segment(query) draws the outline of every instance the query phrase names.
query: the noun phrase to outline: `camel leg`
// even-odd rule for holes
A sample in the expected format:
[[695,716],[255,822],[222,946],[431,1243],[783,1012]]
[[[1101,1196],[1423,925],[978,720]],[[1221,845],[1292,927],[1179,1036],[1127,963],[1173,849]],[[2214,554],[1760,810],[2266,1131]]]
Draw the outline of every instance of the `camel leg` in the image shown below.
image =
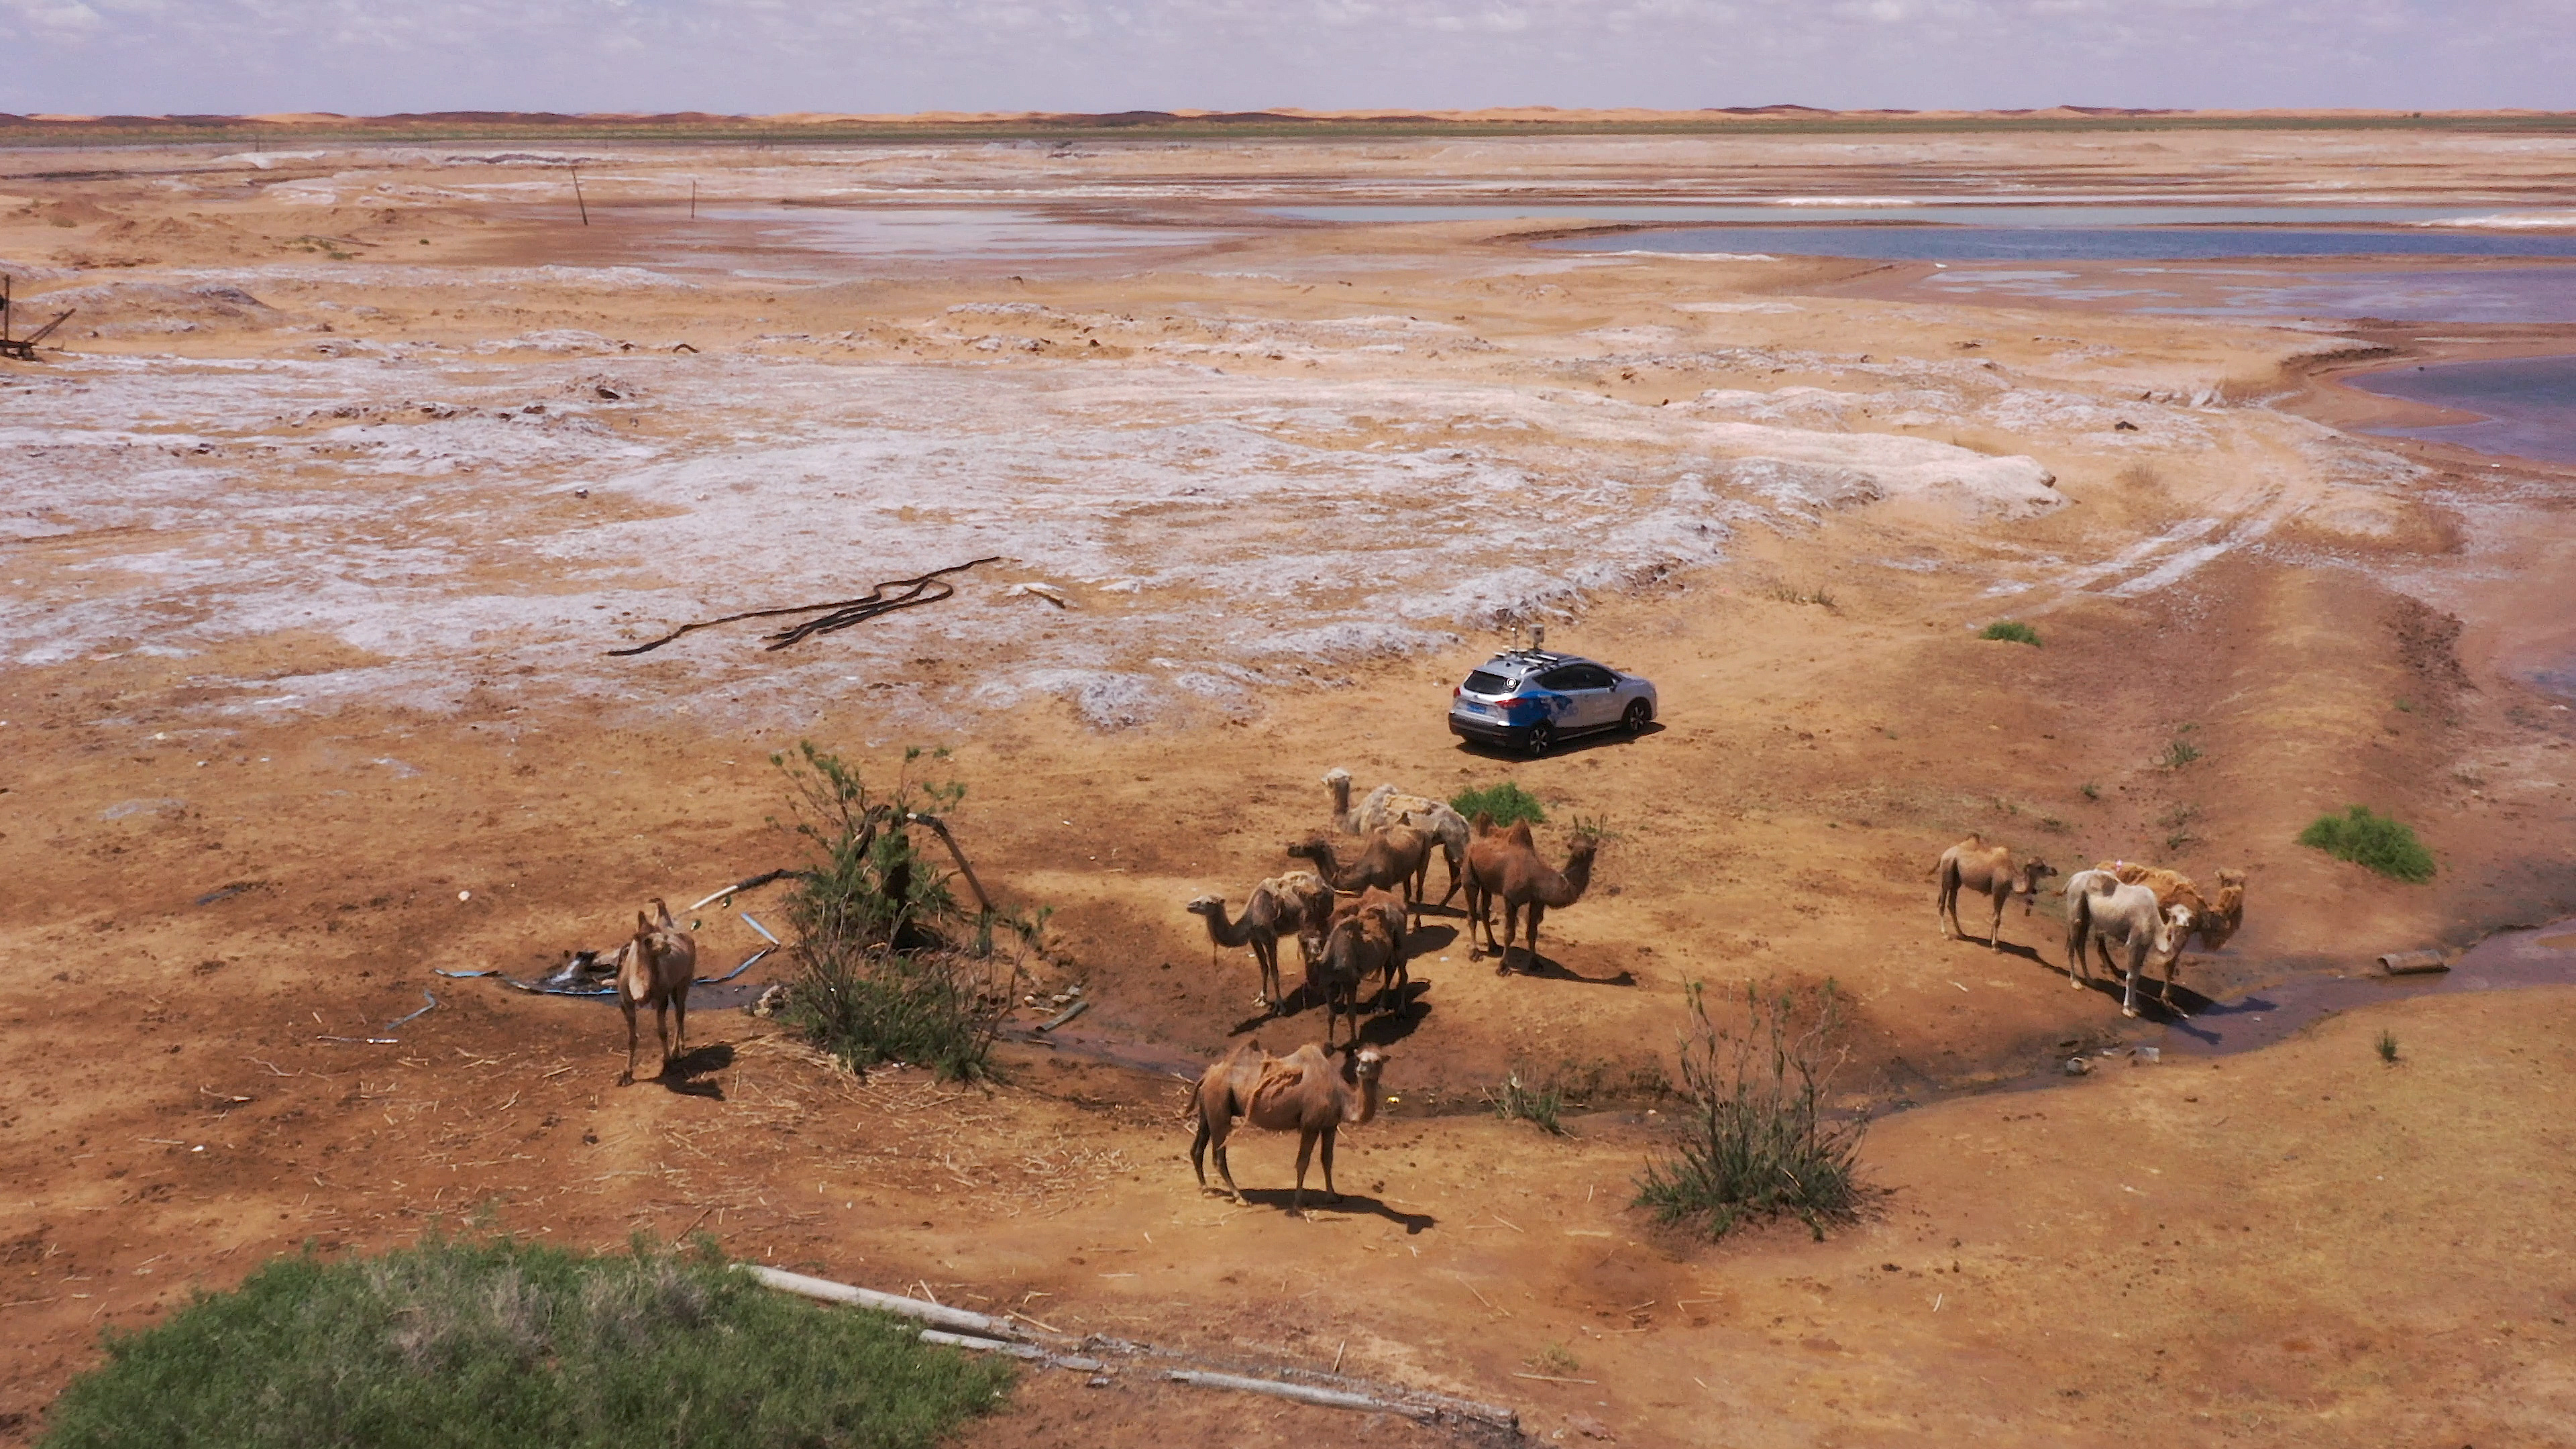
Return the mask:
[[2081,990],[2087,978],[2086,959],[2088,948],[2088,924],[2080,917],[2069,922],[2066,953],[2070,987]]
[[672,1057],[671,1043],[669,1033],[669,1003],[666,999],[656,1001],[655,1007],[657,1034],[661,1049],[661,1066],[656,1076],[667,1076]]
[[1191,1151],[1191,1159],[1197,1182],[1203,1192],[1207,1187],[1205,1156],[1213,1135],[1203,1111],[1199,1116]]
[[1957,881],[1949,872],[1944,870],[1936,898],[1936,921],[1945,940],[1957,939],[1963,934],[1958,924],[1956,912]]
[[679,1055],[683,1057],[688,1055],[686,982],[680,992],[672,998],[674,1018],[674,1032]]
[[1448,874],[1447,887],[1440,903],[1445,908],[1458,893],[1462,884],[1463,868],[1460,856],[1449,848],[1444,841],[1442,851]]
[[1276,958],[1276,944],[1274,939],[1266,952],[1257,936],[1252,943],[1261,988],[1255,1004],[1275,1010],[1280,988]]
[[1530,907],[1526,946],[1532,970],[1537,971],[1539,960],[1539,932],[1545,909],[1543,904],[1533,901]]
[[2136,1005],[2137,983],[2145,965],[2146,942],[2133,942],[2128,951],[2126,982],[2122,1013],[2125,1018],[2136,1018],[2139,1014]]
[[1302,1132],[1296,1170],[1296,1185],[1292,1199],[1291,1216],[1302,1216],[1305,1182],[1316,1141],[1316,1134],[1312,1132]]
[[627,1065],[618,1082],[620,1086],[632,1083],[639,1053],[639,1026],[636,1005],[621,989],[617,996],[628,1028],[629,1042],[629,1057]]
[[1988,942],[1990,949],[2000,951],[2000,922],[2009,897],[2009,892],[1992,896],[1992,912]]
[[1326,1204],[1337,1204],[1342,1200],[1334,1184],[1333,1170],[1336,1128],[1326,1127],[1321,1136],[1321,1161],[1324,1183]]
[[2173,1005],[2171,994],[2175,976],[2182,952],[2178,947],[2168,958],[2165,964],[2163,987],[2160,1000],[2168,1010],[2176,1010]]
[[1240,1203],[1244,1200],[1241,1193],[1231,1177],[1226,1141],[1220,1136],[1213,1145],[1213,1156],[1220,1178],[1224,1183],[1226,1194],[1235,1202]]

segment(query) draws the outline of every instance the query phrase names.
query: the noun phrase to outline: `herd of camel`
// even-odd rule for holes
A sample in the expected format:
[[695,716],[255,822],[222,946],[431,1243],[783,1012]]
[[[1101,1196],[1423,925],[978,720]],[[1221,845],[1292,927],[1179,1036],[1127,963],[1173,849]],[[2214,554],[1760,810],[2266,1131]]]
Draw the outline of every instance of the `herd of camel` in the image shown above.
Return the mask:
[[[1281,1058],[1249,1041],[1207,1069],[1192,1089],[1193,1167],[1203,1188],[1210,1148],[1227,1195],[1242,1200],[1228,1167],[1225,1143],[1236,1120],[1301,1137],[1291,1212],[1302,1212],[1308,1166],[1320,1142],[1326,1199],[1334,1201],[1333,1148],[1339,1126],[1367,1124],[1376,1113],[1386,1055],[1360,1043],[1360,991],[1375,976],[1374,1011],[1402,1011],[1409,997],[1408,932],[1420,919],[1432,853],[1441,853],[1448,873],[1441,907],[1465,890],[1470,959],[1492,953],[1501,974],[1522,934],[1534,962],[1544,913],[1579,902],[1589,883],[1601,835],[1578,826],[1563,867],[1551,866],[1539,855],[1527,822],[1498,827],[1483,815],[1471,822],[1449,804],[1381,785],[1353,807],[1349,772],[1336,768],[1323,777],[1333,801],[1329,827],[1287,844],[1285,853],[1310,865],[1259,881],[1232,916],[1218,894],[1188,901],[1218,948],[1250,948],[1261,979],[1255,1005],[1274,1015],[1288,1008],[1277,956],[1282,937],[1294,939],[1304,967],[1304,991],[1326,1009],[1325,1039]],[[2160,961],[2168,1010],[2179,957],[2195,935],[2208,950],[2222,945],[2242,924],[2245,873],[2221,869],[2211,898],[2174,871],[2127,862],[2105,862],[2069,877],[2065,887],[2068,981],[2080,990],[2089,980],[2088,954],[2098,952],[2106,972],[2126,975],[2123,1015],[2136,1017],[2139,978]],[[628,1062],[620,1084],[632,1082],[639,1054],[641,1010],[653,1009],[665,1067],[686,1048],[687,995],[696,967],[695,941],[656,899],[654,915],[638,912],[634,937],[615,957],[614,990],[628,1027]],[[1967,939],[1957,911],[1962,893],[1983,896],[1992,904],[1986,944],[1999,951],[2005,905],[2018,894],[2028,915],[2053,867],[1972,835],[1940,855],[1935,909],[1946,939]],[[1337,1063],[1333,1042],[1346,1014],[1351,1038]],[[1498,902],[1505,922],[1498,941],[1489,915]]]
[[[1305,966],[1305,991],[1326,1006],[1326,1039],[1281,1058],[1249,1041],[1207,1068],[1191,1092],[1193,1169],[1204,1189],[1210,1148],[1226,1195],[1242,1200],[1227,1164],[1226,1143],[1235,1121],[1300,1136],[1291,1213],[1302,1211],[1309,1164],[1320,1144],[1326,1199],[1334,1201],[1333,1146],[1339,1126],[1366,1124],[1376,1113],[1386,1054],[1359,1043],[1359,991],[1371,976],[1380,978],[1374,1009],[1402,1010],[1408,992],[1406,925],[1420,918],[1431,851],[1442,851],[1449,875],[1443,906],[1464,886],[1471,958],[1492,951],[1504,972],[1524,913],[1532,959],[1545,910],[1573,905],[1586,889],[1600,838],[1579,830],[1561,870],[1540,858],[1526,823],[1497,828],[1487,817],[1470,822],[1447,804],[1382,785],[1352,808],[1350,774],[1337,768],[1323,778],[1332,795],[1331,828],[1288,844],[1287,854],[1313,865],[1259,881],[1231,918],[1221,895],[1201,895],[1188,902],[1218,948],[1249,947],[1261,977],[1255,1004],[1275,1014],[1286,1006],[1278,962],[1279,940],[1293,936]],[[2170,1010],[2178,958],[2195,935],[2208,950],[2222,945],[2242,924],[2245,874],[2222,869],[2214,898],[2172,870],[2113,860],[2070,876],[2065,889],[2069,983],[2080,990],[2091,980],[2087,956],[2098,951],[2106,973],[2126,975],[2123,1015],[2136,1017],[2138,981],[2152,963],[2163,967],[2162,1003]],[[1971,836],[1943,852],[1936,866],[1936,911],[1946,939],[1966,939],[1957,911],[1962,891],[1991,902],[1987,945],[2000,951],[2002,914],[2012,896],[2023,896],[2027,915],[2054,867]],[[1350,1045],[1338,1065],[1332,1058],[1340,1015],[1352,1017]],[[1505,932],[1498,943],[1488,913],[1496,900],[1502,904]]]

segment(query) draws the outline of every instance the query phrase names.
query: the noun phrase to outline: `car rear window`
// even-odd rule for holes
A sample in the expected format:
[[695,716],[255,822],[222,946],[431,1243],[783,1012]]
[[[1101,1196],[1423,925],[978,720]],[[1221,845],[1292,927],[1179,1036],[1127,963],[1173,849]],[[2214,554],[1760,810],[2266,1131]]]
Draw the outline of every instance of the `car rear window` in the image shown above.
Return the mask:
[[1475,670],[1467,677],[1463,687],[1469,692],[1488,695],[1502,695],[1510,692],[1513,686],[1508,679],[1484,670]]

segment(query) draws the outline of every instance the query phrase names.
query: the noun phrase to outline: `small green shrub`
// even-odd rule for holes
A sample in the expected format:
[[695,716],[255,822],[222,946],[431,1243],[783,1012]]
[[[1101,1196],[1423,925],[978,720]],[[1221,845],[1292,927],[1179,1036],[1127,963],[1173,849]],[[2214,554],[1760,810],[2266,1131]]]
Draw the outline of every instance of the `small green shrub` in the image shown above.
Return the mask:
[[2079,788],[2080,793],[2089,801],[2098,801],[2102,793],[2098,783],[2089,781],[2082,784]]
[[1518,1072],[1512,1072],[1492,1097],[1497,1116],[1505,1120],[1524,1120],[1532,1122],[1551,1135],[1564,1135],[1560,1114],[1564,1101],[1564,1089],[1561,1084],[1551,1083],[1541,1089],[1524,1086]]
[[2398,1043],[2391,1030],[2383,1029],[2377,1038],[2376,1049],[2380,1058],[2384,1064],[2395,1065],[2399,1059]]
[[1449,804],[1471,822],[1481,814],[1489,816],[1498,828],[1520,822],[1544,823],[1548,817],[1541,802],[1513,781],[1507,780],[1490,786],[1468,788],[1453,796]]
[[1770,592],[1771,597],[1778,601],[1795,605],[1813,605],[1823,607],[1830,612],[1837,610],[1837,601],[1831,592],[1822,588],[1806,589],[1788,585],[1775,586]]
[[2178,735],[2168,744],[2159,762],[2167,770],[2179,770],[2203,757],[2203,753],[2195,744]]
[[1649,1164],[1639,1181],[1638,1205],[1652,1208],[1662,1222],[1700,1224],[1712,1237],[1724,1235],[1746,1214],[1794,1214],[1821,1240],[1826,1223],[1851,1219],[1857,1198],[1856,1158],[1866,1122],[1829,1120],[1823,1112],[1825,1090],[1846,1053],[1837,1044],[1845,1010],[1843,998],[1832,982],[1800,992],[1747,983],[1741,1019],[1712,1020],[1700,982],[1686,987],[1690,1021],[1680,1050],[1682,1137],[1673,1155]]
[[926,752],[909,748],[894,785],[882,795],[869,788],[855,767],[805,741],[796,757],[772,756],[790,781],[794,833],[807,845],[808,861],[785,908],[798,933],[792,951],[799,968],[780,1015],[814,1044],[858,1070],[886,1061],[921,1065],[958,1080],[992,1075],[991,1051],[1018,972],[1018,961],[993,958],[993,926],[1003,924],[1032,946],[1045,918],[962,909],[949,888],[950,875],[921,853],[914,839],[922,818],[939,815],[963,798],[963,784],[927,785],[908,774]]
[[1581,1368],[1580,1362],[1562,1341],[1551,1341],[1535,1353],[1524,1359],[1526,1367],[1540,1374],[1561,1377],[1573,1374]]
[[2433,855],[2407,825],[2357,804],[2341,815],[2321,815],[2300,833],[2296,842],[2402,881],[2421,883],[2431,880],[2437,869]]
[[2038,647],[2042,642],[2039,634],[2033,626],[2020,621],[2004,620],[1991,623],[1982,630],[1978,636],[1982,640],[2012,642]]
[[108,1332],[105,1363],[74,1381],[51,1408],[44,1449],[131,1449],[362,1445],[377,1449],[507,1449],[530,1445],[609,1449],[652,1443],[704,1449],[798,1444],[927,1447],[994,1404],[1013,1379],[1009,1365],[919,1343],[913,1329],[881,1314],[802,1303],[728,1269],[709,1244],[683,1254],[637,1245],[630,1255],[585,1256],[504,1238],[471,1241],[431,1237],[408,1249],[326,1262],[310,1253],[271,1261],[233,1291],[199,1296],[162,1323],[136,1333]]

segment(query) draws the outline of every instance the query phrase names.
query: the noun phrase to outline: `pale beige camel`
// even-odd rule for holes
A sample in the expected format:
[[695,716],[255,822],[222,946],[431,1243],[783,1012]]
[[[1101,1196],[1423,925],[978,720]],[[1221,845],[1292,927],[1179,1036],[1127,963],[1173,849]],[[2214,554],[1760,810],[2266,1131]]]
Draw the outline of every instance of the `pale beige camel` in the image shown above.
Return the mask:
[[2032,908],[2040,880],[2058,874],[2054,868],[2036,858],[2020,862],[2007,847],[1985,845],[1980,834],[1973,834],[1942,853],[1935,871],[1939,882],[1935,911],[1947,939],[1968,939],[1958,918],[1958,902],[1963,890],[1987,897],[1992,905],[1988,943],[1991,949],[2000,950],[2000,920],[2011,895],[2023,895],[2026,916]]
[[1340,1200],[1332,1178],[1335,1140],[1339,1127],[1366,1125],[1376,1114],[1385,1056],[1374,1048],[1360,1048],[1335,1063],[1328,1047],[1310,1044],[1283,1059],[1268,1056],[1256,1043],[1248,1043],[1207,1069],[1192,1090],[1191,1107],[1197,1120],[1191,1158],[1201,1189],[1207,1188],[1206,1159],[1211,1145],[1225,1192],[1240,1203],[1242,1195],[1230,1175],[1226,1144],[1236,1116],[1263,1130],[1299,1133],[1300,1141],[1291,1215],[1302,1215],[1306,1174],[1315,1147],[1320,1139],[1326,1202]]
[[1283,923],[1281,903],[1261,886],[1256,886],[1247,898],[1242,914],[1229,921],[1222,895],[1203,894],[1188,901],[1184,909],[1204,919],[1214,948],[1249,947],[1256,963],[1260,984],[1253,1004],[1276,1012],[1283,995],[1279,974],[1277,944]]
[[1463,860],[1470,836],[1468,824],[1451,805],[1434,799],[1398,792],[1392,784],[1381,784],[1354,809],[1350,803],[1352,776],[1338,766],[1322,777],[1332,794],[1334,829],[1346,834],[1362,834],[1391,825],[1405,825],[1430,833],[1441,848],[1448,873],[1448,885],[1440,904],[1445,906],[1457,893],[1463,882]]
[[1333,923],[1362,912],[1375,912],[1384,923],[1391,942],[1376,1003],[1377,1011],[1399,1010],[1404,1006],[1409,989],[1409,955],[1406,906],[1402,898],[1395,893],[1370,887],[1355,898],[1336,907],[1330,916]]
[[[1467,855],[1470,956],[1486,954],[1474,941],[1478,924],[1483,925],[1485,944],[1498,958],[1497,975],[1509,973],[1509,950],[1523,912],[1527,918],[1527,950],[1534,965],[1537,960],[1540,924],[1547,909],[1562,909],[1577,903],[1587,888],[1599,845],[1596,833],[1577,833],[1562,870],[1548,866],[1538,853],[1527,821],[1497,830],[1488,818],[1480,815]],[[1505,935],[1497,946],[1487,911],[1497,898],[1502,902]]]
[[1346,853],[1336,846],[1332,837],[1317,833],[1286,846],[1286,854],[1314,862],[1324,882],[1341,892],[1356,892],[1371,888],[1401,890],[1408,904],[1417,914],[1433,838],[1427,833],[1404,825],[1376,829],[1361,839],[1357,853]]
[[2104,861],[2095,866],[2125,883],[2145,885],[2157,895],[2160,906],[2185,905],[2193,912],[2192,934],[2197,935],[2205,949],[2218,949],[2242,926],[2245,873],[2240,870],[2219,870],[2215,901],[2204,899],[2194,882],[2172,870],[2123,861]]
[[635,936],[621,956],[615,979],[616,995],[628,1027],[629,1060],[618,1084],[631,1084],[640,1050],[638,1008],[646,1006],[653,1008],[661,1047],[661,1072],[666,1075],[674,1058],[672,1020],[676,1015],[678,1054],[686,1054],[687,999],[697,963],[694,936],[677,926],[662,899],[653,899],[658,921],[638,911]]
[[2181,939],[2191,928],[2191,910],[2183,905],[2161,906],[2149,887],[2122,882],[2109,872],[2088,869],[2071,876],[2066,883],[2067,957],[2070,985],[2081,990],[2090,977],[2086,958],[2088,942],[2100,952],[2106,972],[2118,972],[2111,948],[2116,942],[2126,954],[2126,986],[2121,1014],[2136,1018],[2137,983],[2151,957],[2162,957],[2166,964],[2162,1000],[2170,1010],[2174,963],[2179,956]]

